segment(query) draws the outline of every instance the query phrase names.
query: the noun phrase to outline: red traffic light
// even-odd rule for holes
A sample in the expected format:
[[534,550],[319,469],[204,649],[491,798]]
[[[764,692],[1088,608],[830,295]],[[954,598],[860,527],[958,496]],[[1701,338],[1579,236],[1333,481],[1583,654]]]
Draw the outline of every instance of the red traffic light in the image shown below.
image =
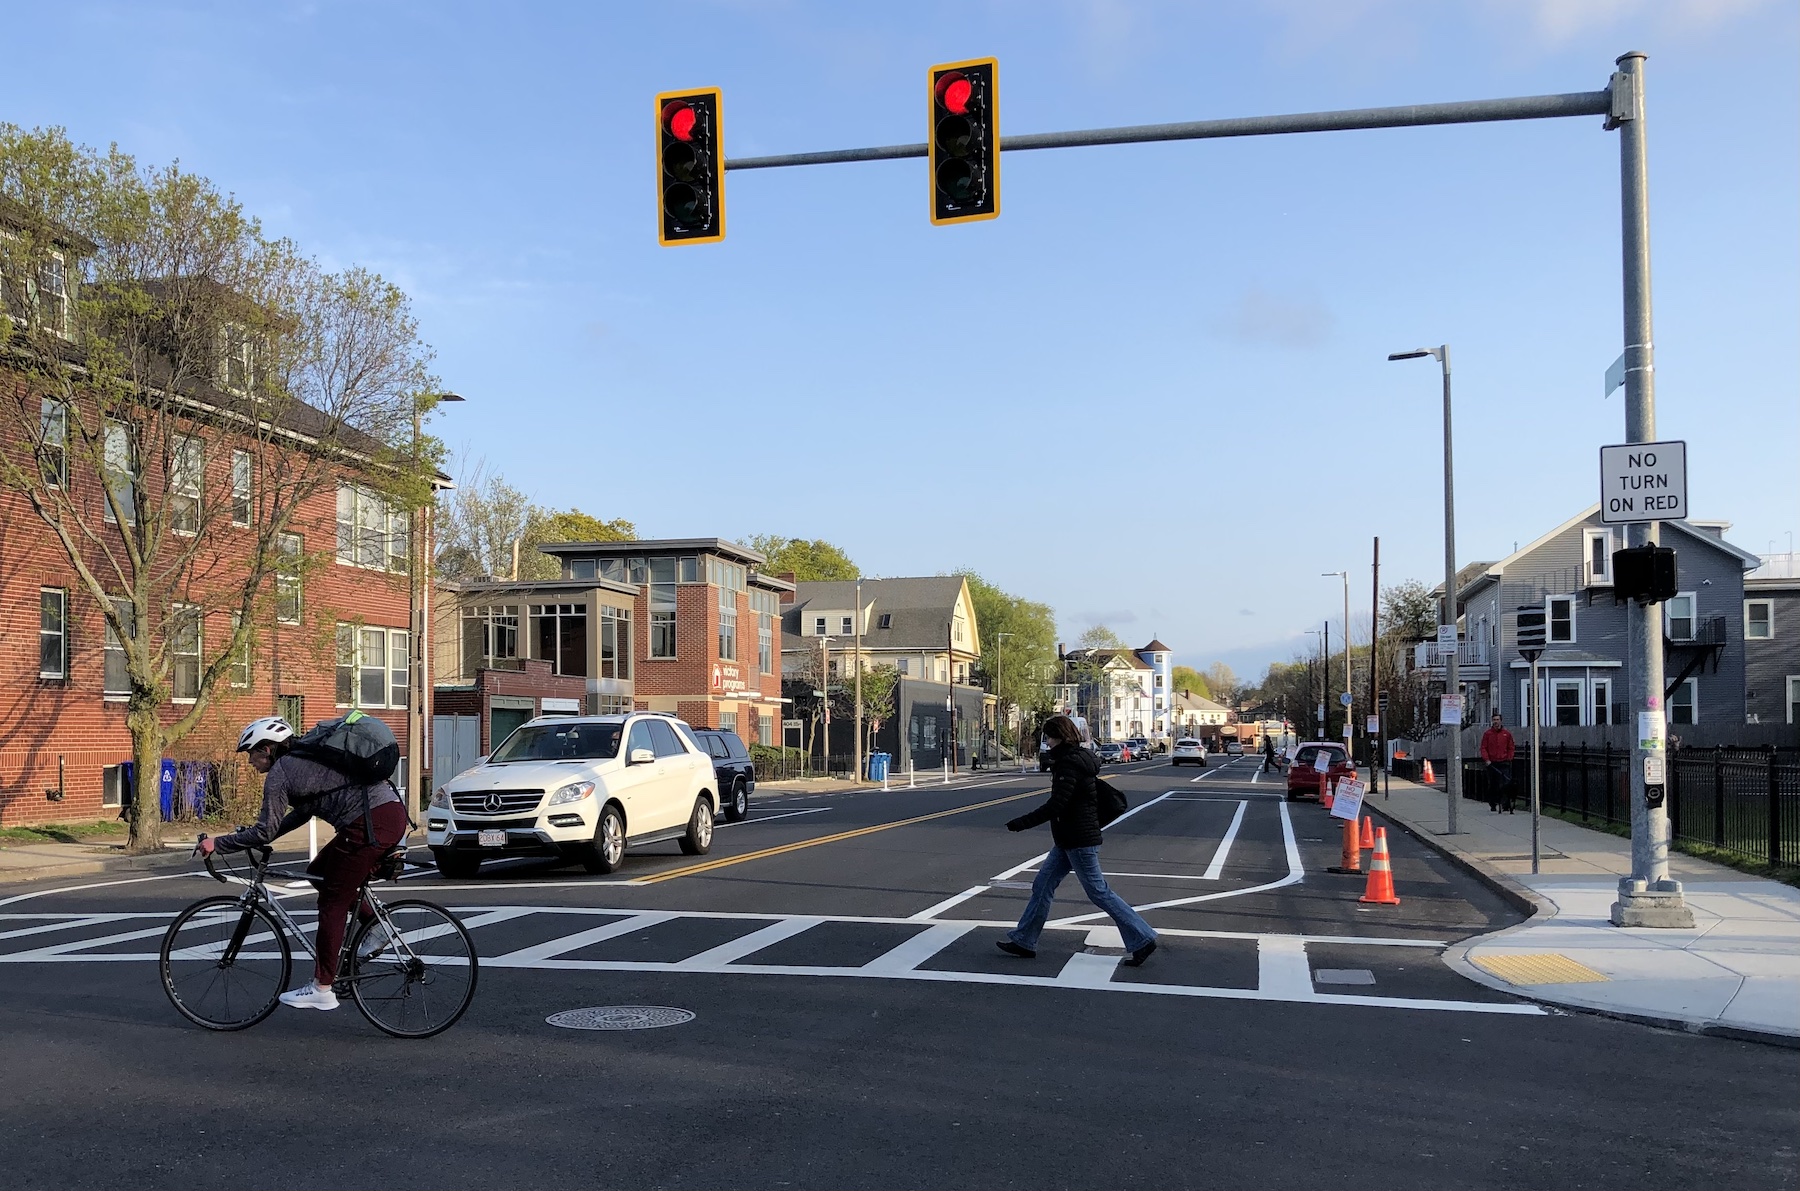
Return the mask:
[[966,76],[958,72],[953,71],[945,74],[937,81],[937,97],[939,102],[948,112],[958,115],[967,113],[974,86]]
[[680,141],[687,142],[691,140],[697,121],[697,116],[692,106],[681,102],[675,102],[667,105],[664,110],[663,117],[665,127],[671,136]]

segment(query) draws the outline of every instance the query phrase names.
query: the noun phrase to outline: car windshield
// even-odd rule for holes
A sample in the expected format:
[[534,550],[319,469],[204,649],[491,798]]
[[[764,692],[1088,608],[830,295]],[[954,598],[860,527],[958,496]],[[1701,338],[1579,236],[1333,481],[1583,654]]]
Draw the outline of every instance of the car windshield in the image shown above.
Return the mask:
[[576,723],[526,725],[513,732],[490,759],[490,763],[543,760],[584,760],[611,759],[618,755],[623,725],[618,723]]

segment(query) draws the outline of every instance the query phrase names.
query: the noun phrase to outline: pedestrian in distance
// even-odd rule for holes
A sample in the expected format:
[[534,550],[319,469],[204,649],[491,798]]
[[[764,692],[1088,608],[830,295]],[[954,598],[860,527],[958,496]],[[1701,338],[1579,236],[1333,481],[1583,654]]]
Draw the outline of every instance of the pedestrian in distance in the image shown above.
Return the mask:
[[1009,830],[1017,833],[1049,821],[1054,842],[1033,882],[1031,896],[1017,926],[997,945],[1003,952],[1025,959],[1036,958],[1036,947],[1061,881],[1073,870],[1089,900],[1116,922],[1129,955],[1123,962],[1126,966],[1139,966],[1157,949],[1156,932],[1106,883],[1099,860],[1102,833],[1097,784],[1098,766],[1091,751],[1083,747],[1080,731],[1067,716],[1056,715],[1042,725],[1052,774],[1051,795],[1043,805],[1006,823]]
[[1505,813],[1514,813],[1514,793],[1512,785],[1512,764],[1515,752],[1515,743],[1511,733],[1504,727],[1502,715],[1497,711],[1491,716],[1491,725],[1480,740],[1480,757],[1487,764],[1488,780],[1487,794],[1491,812],[1498,813],[1504,804]]
[[1273,772],[1277,770],[1276,753],[1272,738],[1265,737],[1263,745],[1264,762],[1262,769],[1263,773]]

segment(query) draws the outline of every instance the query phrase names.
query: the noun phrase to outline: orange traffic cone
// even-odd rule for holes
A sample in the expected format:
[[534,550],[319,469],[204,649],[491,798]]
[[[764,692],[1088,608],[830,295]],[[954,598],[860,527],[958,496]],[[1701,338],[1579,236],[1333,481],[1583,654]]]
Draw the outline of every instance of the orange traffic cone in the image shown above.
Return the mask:
[[1431,762],[1428,759],[1423,762],[1423,783],[1427,785],[1435,784],[1436,779]]
[[1372,816],[1364,816],[1362,826],[1360,846],[1372,850],[1374,846],[1374,838],[1372,820]]
[[1329,872],[1351,875],[1363,875],[1360,860],[1360,842],[1355,819],[1345,819],[1343,826],[1342,855],[1340,866],[1330,866]]
[[1395,893],[1385,828],[1376,829],[1374,852],[1364,895],[1358,900],[1363,903],[1387,905],[1397,905],[1401,902]]
[[1333,807],[1335,796],[1335,782],[1324,782],[1322,786],[1321,803],[1322,807],[1328,811]]

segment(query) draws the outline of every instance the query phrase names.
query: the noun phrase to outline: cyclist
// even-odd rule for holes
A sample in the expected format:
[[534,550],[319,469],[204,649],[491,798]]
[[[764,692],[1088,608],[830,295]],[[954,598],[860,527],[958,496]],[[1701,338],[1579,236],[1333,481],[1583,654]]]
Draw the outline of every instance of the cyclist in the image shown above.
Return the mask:
[[[227,853],[265,845],[317,816],[333,826],[337,834],[308,865],[307,874],[319,888],[315,970],[312,981],[279,996],[290,1007],[323,1010],[337,1009],[338,999],[333,988],[349,914],[360,889],[384,857],[408,833],[408,817],[398,795],[389,782],[369,786],[347,781],[342,773],[309,758],[290,754],[291,726],[279,717],[265,717],[251,722],[241,734],[236,751],[247,754],[251,767],[265,776],[261,809],[255,824],[233,833],[199,841],[201,853]],[[364,946],[373,955],[384,942],[373,931]],[[356,909],[362,921],[374,916],[366,901]]]

